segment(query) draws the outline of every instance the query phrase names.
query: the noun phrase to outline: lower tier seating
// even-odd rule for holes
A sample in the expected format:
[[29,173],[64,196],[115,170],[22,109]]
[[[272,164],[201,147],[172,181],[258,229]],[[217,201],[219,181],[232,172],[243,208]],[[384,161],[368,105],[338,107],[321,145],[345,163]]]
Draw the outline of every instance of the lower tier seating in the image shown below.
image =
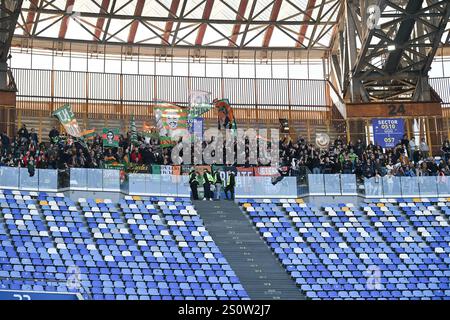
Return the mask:
[[276,255],[280,262],[295,281],[302,292],[312,299],[450,299],[450,199],[436,198],[438,199],[390,199],[368,200],[363,205],[343,204],[319,207],[306,204],[300,199],[283,199],[279,200],[261,199],[241,199],[240,203],[243,210],[247,213],[260,234]]
[[109,200],[80,199],[76,203],[60,194],[0,190],[0,290],[15,290],[55,292],[79,292],[87,299],[109,300],[116,299],[165,300],[248,299],[248,295],[228,263],[208,233],[189,199],[181,198],[148,197],[144,198],[127,196],[116,205]]

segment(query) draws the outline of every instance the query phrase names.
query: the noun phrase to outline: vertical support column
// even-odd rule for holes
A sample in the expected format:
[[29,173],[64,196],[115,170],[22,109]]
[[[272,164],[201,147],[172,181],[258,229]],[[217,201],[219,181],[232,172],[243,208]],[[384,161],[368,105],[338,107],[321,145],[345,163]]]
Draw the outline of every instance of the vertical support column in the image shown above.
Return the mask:
[[291,82],[288,78],[287,82],[288,96],[289,109],[288,112],[288,118],[289,124],[291,124],[292,118],[292,107],[291,90]]
[[[411,135],[411,129],[410,120],[412,119],[407,118],[406,117],[405,122],[407,133],[408,138],[409,140],[412,136]],[[415,121],[412,118],[413,122]]]
[[439,136],[438,127],[437,118],[435,117],[433,117],[434,123],[434,130],[435,134],[436,144],[441,144],[442,142]]
[[[353,65],[357,58],[356,32],[355,22],[352,16],[351,10],[355,7],[352,1],[344,1],[345,11],[345,18],[346,30],[345,34],[346,38],[346,52],[347,60],[345,61],[346,65],[345,66],[346,74],[353,69]],[[358,99],[359,101],[359,86],[357,86],[357,80],[353,79],[350,79],[350,91],[351,99],[354,103]]]
[[125,132],[123,129],[125,129],[127,125],[126,123],[128,123],[128,112],[125,116],[126,119],[124,119],[124,112],[123,107],[124,109],[123,102],[123,76],[122,72],[119,76],[119,96],[120,102],[119,106],[120,112],[120,119],[122,130],[123,132]]
[[425,127],[427,139],[430,150],[430,156],[433,156],[433,142],[431,138],[430,128],[429,119],[427,118],[424,119],[425,123]]
[[347,143],[351,142],[350,141],[350,123],[348,119],[346,119],[346,133]]
[[42,141],[42,115],[40,112],[39,121],[38,136],[38,140],[41,141]]
[[86,99],[84,109],[84,129],[87,130],[88,128],[88,121],[89,103],[89,73],[86,73],[85,89],[86,91]]
[[450,127],[449,118],[444,118],[446,119],[447,129],[447,139],[450,140]]
[[51,95],[49,109],[50,114],[52,114],[55,109],[54,106],[55,88],[55,71],[53,68],[51,71]]
[[311,141],[311,132],[310,123],[310,119],[308,119],[306,120],[307,126],[307,135],[308,141]]
[[[17,112],[17,127],[20,128],[21,128],[22,124],[22,110],[18,109]],[[15,132],[13,132],[13,135],[15,135]]]
[[[419,138],[421,139],[426,138],[426,134],[424,132],[424,125],[423,120],[422,118],[418,118],[417,120],[419,128]],[[428,143],[429,145],[429,140]]]
[[371,141],[370,128],[370,121],[368,120],[365,121],[366,127],[365,125],[366,133],[366,139],[367,143]]
[[257,90],[257,86],[256,79],[254,79],[254,86],[255,90],[254,88],[255,99],[255,103],[256,123],[259,123],[259,114],[258,105]]
[[10,109],[5,109],[6,115],[6,122],[7,126],[6,127],[6,132],[8,136],[13,136],[16,130],[15,127],[15,118],[16,108],[8,108]]

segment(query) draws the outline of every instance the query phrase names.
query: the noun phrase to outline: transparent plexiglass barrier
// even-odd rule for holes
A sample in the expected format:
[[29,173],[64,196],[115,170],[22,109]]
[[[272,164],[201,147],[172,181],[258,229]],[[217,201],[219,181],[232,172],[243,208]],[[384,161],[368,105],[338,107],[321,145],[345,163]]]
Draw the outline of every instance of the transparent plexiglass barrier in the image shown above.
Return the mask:
[[325,191],[325,195],[341,195],[341,189],[340,174],[326,174],[325,176],[324,174]]
[[27,168],[5,167],[0,167],[0,188],[13,189],[19,189],[29,191],[58,191],[58,170],[41,169],[37,169],[34,171],[34,175],[30,176],[30,174]]
[[236,180],[235,197],[240,198],[252,197],[259,198],[288,198],[297,197],[297,177],[285,177],[279,181],[271,177],[238,176]]
[[338,195],[357,195],[357,186],[356,179],[355,175],[349,174],[308,174],[308,181],[309,195],[327,195],[331,196]]
[[11,189],[18,189],[19,187],[19,168],[7,167],[0,167],[0,188]]
[[111,169],[93,169],[75,168],[70,169],[70,190],[91,191],[100,191],[117,192],[121,191],[120,171]]
[[131,195],[145,195],[168,196],[190,197],[189,177],[185,175],[169,175],[147,174],[129,174],[128,179],[128,193]]
[[309,192],[307,192],[311,195],[325,195],[325,188],[324,175],[322,174],[309,174],[308,177],[308,186]]
[[356,176],[352,174],[341,174],[340,176],[341,190],[341,194],[344,195],[357,195],[357,187],[358,189],[357,183]]
[[426,176],[418,177],[404,177],[386,176],[382,178],[372,178],[364,180],[365,197],[388,197],[392,198],[399,197],[425,197],[448,196],[450,195],[450,182],[449,177]]
[[[0,167],[0,188],[6,189],[36,191],[61,191],[68,187],[72,190],[122,192],[134,195],[190,196],[190,189],[187,176],[178,175],[129,174],[125,181],[121,180],[120,170],[112,170],[73,168],[64,173],[66,177],[70,173],[69,183],[62,185],[61,180],[62,173],[57,170],[43,169],[36,169],[34,175],[30,176],[27,168],[7,167]],[[450,197],[450,177],[429,176],[415,177],[401,177],[391,176],[364,178],[362,183],[358,182],[354,174],[309,174],[303,195],[352,195],[361,194],[367,197],[430,197],[437,196]],[[285,177],[280,181],[274,184],[275,180],[271,177],[236,177],[235,197],[295,197],[299,195],[296,177]]]

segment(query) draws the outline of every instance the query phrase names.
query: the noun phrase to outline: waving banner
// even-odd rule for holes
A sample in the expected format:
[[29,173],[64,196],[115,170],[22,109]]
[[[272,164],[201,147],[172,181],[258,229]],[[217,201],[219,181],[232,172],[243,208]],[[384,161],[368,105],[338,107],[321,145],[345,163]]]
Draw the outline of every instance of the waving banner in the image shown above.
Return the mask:
[[170,104],[166,103],[155,106],[155,114],[156,126],[159,131],[161,148],[170,147],[174,145],[180,136],[184,136],[187,132],[187,120],[188,114],[185,108]]
[[82,132],[82,138],[87,141],[89,140],[93,140],[96,136],[96,130],[94,129],[89,129],[91,130],[86,130]]
[[229,129],[235,129],[237,128],[236,123],[234,116],[233,110],[228,100],[229,99],[223,99],[221,100],[215,99],[213,103],[216,108],[217,108],[218,114],[218,129],[221,130],[222,128]]
[[52,115],[57,117],[60,122],[64,127],[67,133],[68,134],[74,137],[78,137],[78,138],[82,136],[81,131],[78,125],[78,123],[73,112],[72,113],[71,106],[67,104],[54,111]]
[[129,128],[131,136],[130,137],[131,142],[134,146],[138,145],[138,136],[137,132],[135,118],[133,114],[130,121],[130,128]]
[[115,147],[119,147],[119,131],[118,129],[114,129],[104,128],[103,131],[102,139],[103,141],[103,147],[110,147],[114,148]]
[[193,119],[199,117],[213,108],[212,104],[211,103],[211,94],[210,92],[202,91],[190,91],[189,98],[189,103],[190,107],[188,117],[189,119]]

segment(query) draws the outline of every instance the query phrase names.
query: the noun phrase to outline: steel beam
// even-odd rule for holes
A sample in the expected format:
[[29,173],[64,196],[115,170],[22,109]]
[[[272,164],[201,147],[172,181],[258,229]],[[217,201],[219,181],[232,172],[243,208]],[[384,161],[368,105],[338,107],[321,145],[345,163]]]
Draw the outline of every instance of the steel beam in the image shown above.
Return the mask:
[[[312,15],[314,7],[316,4],[316,0],[308,0],[308,3],[306,9],[306,14],[304,14],[303,21],[308,21],[312,19],[311,15]],[[297,48],[301,47],[303,44],[308,27],[308,25],[304,24],[300,27],[300,31],[296,45]]]
[[127,40],[128,43],[134,43],[135,38],[140,21],[138,20],[141,18],[145,2],[145,0],[138,0],[134,13],[135,20],[132,22]]
[[37,7],[38,9],[38,0],[31,0],[30,3],[30,7],[29,5],[30,10],[27,15],[25,29],[28,34],[31,35],[32,27],[35,18]]
[[[60,39],[64,39],[66,34],[70,19],[70,15],[73,13],[72,11],[75,0],[67,0],[66,3],[64,16],[61,22],[60,29],[58,34],[58,38]],[[70,12],[67,11],[70,9]]]
[[244,15],[248,5],[248,0],[241,0],[240,3],[236,17],[236,19],[237,23],[233,26],[232,34],[229,42],[229,46],[236,46],[236,42],[241,28],[241,23],[238,23],[244,20]]
[[11,100],[15,102],[15,93],[16,89],[14,79],[8,67],[9,54],[11,43],[20,12],[24,0],[15,0],[3,1],[0,1],[0,97],[0,104],[11,104],[7,101]]
[[[163,44],[166,43],[166,44],[169,43],[169,38],[172,31],[173,26],[174,22],[172,21],[167,21],[165,25],[165,28],[163,36]],[[176,18],[176,14],[180,3],[180,0],[172,0],[170,8],[170,11],[168,15],[169,17]]]
[[398,48],[390,53],[384,68],[388,73],[394,73],[399,66],[400,61],[404,52],[403,46],[406,44],[411,37],[411,34],[416,23],[416,18],[413,16],[418,13],[421,8],[422,8],[423,0],[413,0],[415,1],[410,1],[406,7],[404,16],[406,17],[401,23],[396,34],[395,38],[393,42]]
[[[227,19],[219,19],[215,18],[211,19],[197,18],[184,17],[181,15],[177,17],[165,16],[141,16],[139,20],[147,22],[166,22],[170,21],[175,23],[180,22],[188,24],[202,23],[234,25],[234,21]],[[317,25],[322,26],[329,25],[329,22],[325,21],[306,21],[284,20],[273,21],[271,20],[255,20],[246,20],[249,25],[255,26],[275,24],[278,26],[297,26],[305,24],[308,25]],[[35,11],[39,13],[56,16],[62,16],[66,14],[64,10],[52,8],[47,7],[43,8],[38,7]],[[107,18],[111,17],[110,13],[87,12],[83,11],[77,13],[80,18],[98,18],[100,17]],[[131,20],[135,18],[135,15],[123,14],[113,14],[112,18],[118,20]],[[27,13],[32,10],[26,8],[22,8],[22,12]],[[332,22],[336,24],[336,21]]]
[[268,26],[264,35],[262,46],[266,48],[269,47],[270,42],[275,26],[275,21],[277,20],[281,7],[283,0],[274,0],[274,2],[271,13],[270,18],[271,24]]
[[[104,21],[105,23],[105,18],[103,17],[99,17],[97,20],[95,31],[95,35],[94,40],[100,40],[101,35],[103,31]],[[101,8],[100,9],[100,13],[107,13],[110,2],[110,0],[102,0]]]
[[8,1],[1,1],[0,12],[0,71],[3,75],[4,79],[6,79],[6,74],[3,73],[6,72],[6,64],[8,59],[10,46],[20,12],[22,6],[23,0],[12,0]]
[[205,21],[200,25],[195,42],[196,47],[197,46],[201,46],[202,45],[207,26],[207,21],[209,18],[214,4],[214,0],[206,0],[206,2],[203,13],[202,18]]
[[336,62],[332,65],[334,69],[333,75],[340,78],[335,81],[343,86],[343,95],[348,101],[357,102],[382,101],[426,101],[431,99],[430,88],[428,81],[428,74],[430,67],[445,31],[449,19],[450,2],[443,0],[430,1],[416,0],[405,0],[401,1],[387,0],[378,0],[372,3],[378,6],[380,13],[379,23],[373,27],[367,21],[369,15],[367,2],[363,0],[347,0],[345,4],[344,18],[340,23],[340,31],[336,33],[332,55],[335,59],[340,56],[341,70],[336,70]]

